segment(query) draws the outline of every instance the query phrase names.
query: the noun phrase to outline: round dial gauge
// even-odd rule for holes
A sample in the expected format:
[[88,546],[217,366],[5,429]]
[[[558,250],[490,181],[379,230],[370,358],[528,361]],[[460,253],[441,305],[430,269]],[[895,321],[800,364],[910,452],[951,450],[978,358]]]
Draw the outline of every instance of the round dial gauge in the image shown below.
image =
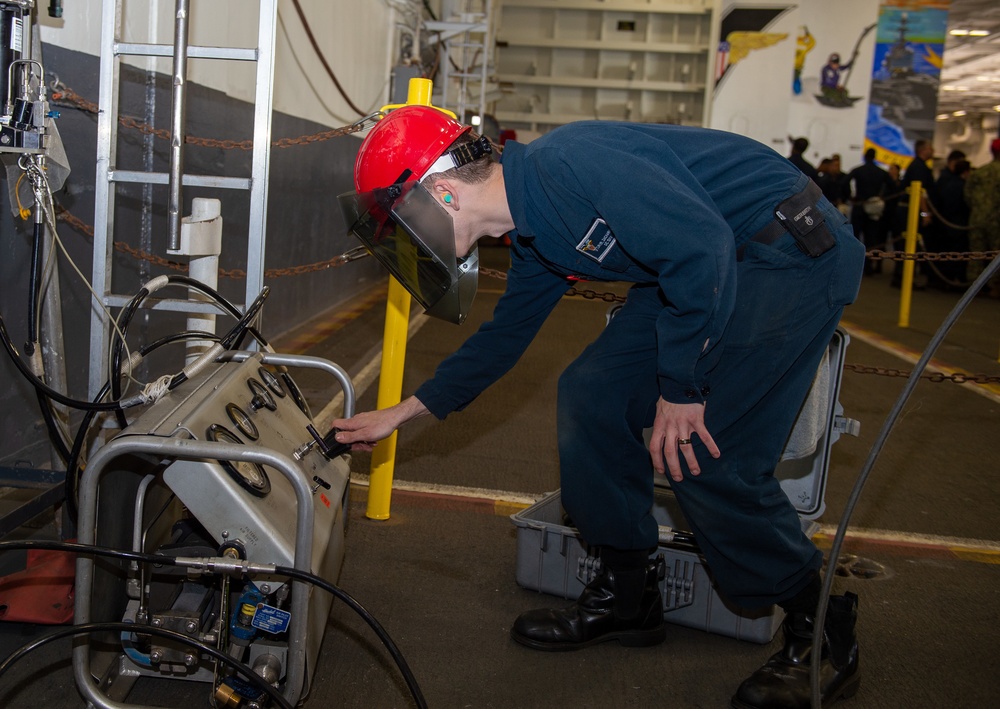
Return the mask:
[[256,441],[259,437],[259,431],[247,413],[235,403],[230,402],[225,407],[227,414],[232,422],[242,434],[251,440]]
[[261,408],[265,408],[271,411],[275,411],[277,407],[274,398],[266,387],[257,379],[251,377],[246,380],[249,388],[253,395],[251,402],[251,407],[255,410]]
[[[268,476],[262,466],[256,463],[245,461],[232,461],[218,460],[220,464],[229,475],[246,490],[259,497],[264,497],[269,493],[271,488]],[[209,440],[217,442],[242,444],[244,442],[228,429],[218,424],[212,424],[207,430],[206,435]]]
[[258,371],[260,378],[271,392],[280,398],[284,398],[286,394],[281,382],[277,376],[269,370],[261,366]]

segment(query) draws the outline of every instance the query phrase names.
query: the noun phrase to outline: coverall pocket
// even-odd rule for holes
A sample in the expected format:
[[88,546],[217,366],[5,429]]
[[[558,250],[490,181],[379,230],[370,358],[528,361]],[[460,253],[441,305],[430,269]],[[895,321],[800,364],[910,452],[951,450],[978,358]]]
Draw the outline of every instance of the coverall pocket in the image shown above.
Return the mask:
[[801,253],[791,236],[784,236],[771,246],[749,241],[742,261],[737,263],[737,288],[736,305],[726,335],[726,347],[731,348],[757,348],[770,342],[784,339],[790,326],[797,321],[805,297],[820,297],[818,284],[811,283],[812,270],[808,262],[813,260]]

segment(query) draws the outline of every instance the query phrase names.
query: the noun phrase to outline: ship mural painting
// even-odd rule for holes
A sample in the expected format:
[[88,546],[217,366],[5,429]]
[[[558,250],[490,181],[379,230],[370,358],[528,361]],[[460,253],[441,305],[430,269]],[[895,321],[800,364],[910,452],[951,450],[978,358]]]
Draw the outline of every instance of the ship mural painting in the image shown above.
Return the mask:
[[877,161],[884,163],[905,163],[914,156],[914,144],[917,140],[933,138],[949,3],[941,0],[922,2],[906,2],[884,3],[880,10],[865,138],[865,148],[875,148]]

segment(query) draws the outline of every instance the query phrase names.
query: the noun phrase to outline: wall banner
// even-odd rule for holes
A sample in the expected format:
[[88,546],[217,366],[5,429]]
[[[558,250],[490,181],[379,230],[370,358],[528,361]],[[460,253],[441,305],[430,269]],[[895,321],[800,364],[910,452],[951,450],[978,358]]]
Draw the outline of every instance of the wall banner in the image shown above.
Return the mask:
[[933,140],[939,87],[950,0],[883,0],[880,8],[865,136],[865,148],[876,148],[878,162],[906,164],[914,157],[914,143],[919,139]]

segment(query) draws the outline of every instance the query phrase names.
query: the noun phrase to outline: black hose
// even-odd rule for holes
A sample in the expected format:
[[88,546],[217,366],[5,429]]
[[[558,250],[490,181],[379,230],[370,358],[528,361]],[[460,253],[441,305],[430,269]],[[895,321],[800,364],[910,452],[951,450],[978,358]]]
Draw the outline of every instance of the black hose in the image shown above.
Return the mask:
[[37,308],[39,297],[41,278],[44,227],[43,223],[35,221],[33,231],[32,246],[29,281],[28,335],[28,341],[25,346],[25,350],[29,355],[33,355],[35,344],[39,341],[37,323],[38,317]]
[[71,398],[53,389],[40,380],[24,363],[12,342],[1,315],[0,318],[0,342],[17,368],[35,388],[43,392],[47,397],[56,402],[76,409],[98,411],[115,411],[121,408],[120,402],[110,402],[106,404],[98,404]]
[[217,661],[227,665],[246,677],[257,688],[263,691],[274,701],[284,709],[293,709],[293,707],[278,690],[258,675],[248,666],[215,647],[179,632],[163,628],[126,622],[97,622],[65,627],[52,632],[25,645],[12,653],[0,663],[0,677],[18,661],[37,648],[59,639],[102,632],[137,632],[166,638],[174,642],[198,649]]
[[327,591],[344,602],[362,618],[373,630],[389,652],[397,666],[403,675],[410,693],[420,709],[426,709],[427,703],[417,682],[402,654],[380,623],[357,601],[344,590],[320,577],[310,573],[290,567],[275,566],[275,574],[305,581]]
[[53,413],[49,399],[40,391],[36,389],[35,392],[48,434],[50,440],[57,453],[61,459],[64,465],[67,465],[70,457],[70,451],[63,437],[63,433],[58,424]]
[[[127,331],[133,317],[138,308],[150,292],[147,288],[143,286],[133,297],[122,310],[118,318],[118,327],[113,329],[111,337],[111,373],[109,377],[111,400],[118,401],[121,397],[121,376],[122,358],[126,345],[125,340]],[[115,414],[120,428],[124,429],[129,424],[123,412],[119,409]]]
[[[918,383],[921,375],[954,324],[979,292],[1000,269],[1000,256],[993,259],[963,295],[939,327],[923,352],[918,362],[910,374],[902,391],[886,419],[854,485],[838,526],[828,558],[828,566],[814,620],[814,628],[823,628],[834,577],[832,570],[839,556],[851,517],[876,460],[904,406]],[[820,662],[813,660],[810,667],[811,706],[817,709],[821,708]],[[814,632],[810,658],[820,658],[825,632]]]
[[[70,519],[75,523],[78,517],[77,488],[79,476],[79,461],[86,441],[87,433],[95,415],[94,411],[88,411],[81,422],[66,461],[65,492],[65,500]],[[186,331],[165,336],[139,349],[140,355],[145,356],[162,346],[180,341],[193,339],[202,340],[217,340],[218,336],[212,333],[197,331]],[[93,401],[98,402],[108,395],[110,388],[110,381],[106,381]]]
[[[389,635],[373,615],[348,593],[334,584],[312,573],[290,567],[274,566],[274,574],[307,582],[330,593],[356,612],[373,630],[387,649],[403,675],[409,690],[419,709],[426,709],[427,703],[417,682],[404,657]],[[20,540],[16,541],[0,541],[0,552],[12,550],[31,549],[57,550],[171,566],[184,566],[176,558],[141,552],[127,551],[77,543],[46,540]],[[97,625],[123,625],[122,631],[134,632],[141,626],[141,632],[151,631],[155,628],[128,623],[115,624],[92,624]],[[18,657],[5,660],[0,666],[0,676]],[[116,628],[101,628],[108,631]],[[189,640],[186,635],[177,634]]]

